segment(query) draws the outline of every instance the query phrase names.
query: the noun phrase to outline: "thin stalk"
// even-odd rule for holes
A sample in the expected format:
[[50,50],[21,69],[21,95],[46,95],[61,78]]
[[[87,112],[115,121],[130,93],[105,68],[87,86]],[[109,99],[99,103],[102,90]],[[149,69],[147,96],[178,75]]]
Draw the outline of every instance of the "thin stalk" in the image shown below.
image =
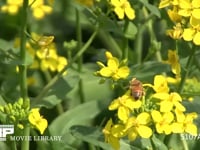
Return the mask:
[[96,36],[98,32],[98,29],[96,29],[88,40],[84,45],[74,57],[71,61],[72,62],[69,62],[68,66],[64,67],[56,76],[52,78],[50,82],[44,87],[40,93],[34,100],[32,104],[33,105],[37,104],[45,95],[48,91],[57,81],[63,74],[66,70],[69,67],[85,52],[92,42]]
[[[128,61],[128,38],[124,37],[123,42],[123,46],[122,53],[123,51],[122,55],[122,59],[127,59]],[[125,20],[124,29],[124,35],[126,33],[128,28],[129,20]]]
[[28,4],[28,0],[24,0],[23,3],[22,11],[21,16],[21,21],[20,38],[20,55],[21,65],[19,66],[20,80],[20,88],[21,96],[23,99],[23,100],[27,99],[28,95],[27,97],[27,85],[26,81],[27,77],[27,73],[26,58],[26,34],[25,34],[27,23],[27,12]]
[[138,33],[137,33],[134,47],[136,54],[137,58],[136,56],[136,62],[137,64],[141,64],[142,62],[142,50],[143,46],[142,48],[143,40],[143,34],[145,27],[145,25],[138,24]]
[[189,72],[189,69],[193,60],[194,55],[195,53],[195,49],[192,49],[191,55],[189,56],[185,69],[185,73],[184,73],[182,78],[181,79],[180,84],[178,90],[179,93],[181,94],[183,90],[184,85]]
[[[20,82],[20,88],[21,96],[24,102],[26,101],[28,97],[27,90],[27,73],[26,56],[26,33],[25,33],[27,25],[27,12],[29,0],[24,0],[21,14],[20,38],[20,55],[21,65],[19,66]],[[29,150],[29,141],[27,140],[23,140],[21,144],[21,150]],[[28,125],[24,127],[23,136],[29,136],[30,132],[30,129]]]
[[15,139],[14,141],[11,141],[11,150],[17,150],[16,143]]
[[[21,150],[29,150],[29,141],[27,140],[23,140],[21,146]],[[25,126],[23,132],[23,136],[29,136],[30,134],[30,128],[27,124],[27,126]]]
[[[78,9],[76,9],[76,33],[78,45],[77,43],[77,49],[80,50],[82,46],[82,34],[81,30],[80,15],[80,11],[79,13]],[[83,103],[85,101],[83,89],[83,81],[84,80],[80,79],[79,84],[79,94],[81,103]],[[81,74],[83,62],[83,59],[82,54],[78,59],[78,70]]]

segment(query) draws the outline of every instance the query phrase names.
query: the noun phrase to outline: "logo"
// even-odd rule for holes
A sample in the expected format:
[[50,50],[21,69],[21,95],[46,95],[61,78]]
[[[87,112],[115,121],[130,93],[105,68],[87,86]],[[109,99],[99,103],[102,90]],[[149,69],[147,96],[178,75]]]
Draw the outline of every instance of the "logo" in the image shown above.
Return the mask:
[[6,141],[6,136],[10,134],[13,134],[14,132],[14,125],[0,125],[0,141]]

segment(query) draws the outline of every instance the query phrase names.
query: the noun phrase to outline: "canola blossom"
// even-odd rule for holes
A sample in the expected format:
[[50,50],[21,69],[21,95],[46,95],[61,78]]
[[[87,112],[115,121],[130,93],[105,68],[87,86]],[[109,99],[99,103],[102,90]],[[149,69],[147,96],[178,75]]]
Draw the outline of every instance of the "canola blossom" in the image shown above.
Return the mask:
[[120,62],[119,61],[116,57],[113,57],[111,53],[106,52],[107,59],[107,63],[106,67],[103,63],[99,62],[96,63],[102,68],[100,70],[96,72],[96,75],[106,78],[110,78],[114,80],[115,81],[119,80],[120,79],[124,79],[128,76],[130,71],[128,67],[124,64],[121,63],[124,61]]
[[[128,140],[133,141],[137,138],[151,138],[153,134],[157,133],[158,134],[163,134],[167,135],[175,133],[188,133],[193,135],[197,135],[197,127],[194,121],[197,117],[197,114],[193,112],[191,113],[186,113],[186,109],[182,102],[182,97],[176,92],[171,92],[166,77],[162,75],[156,75],[154,78],[153,84],[147,83],[143,84],[143,88],[152,88],[154,92],[147,96],[144,94],[143,98],[136,101],[132,98],[130,89],[122,96],[112,101],[108,108],[111,111],[117,110],[117,120],[114,124],[111,119],[108,121],[104,129],[102,130],[104,134],[106,142],[110,143],[112,147],[116,150],[120,149],[119,140],[124,137],[128,137]],[[175,62],[170,60],[169,60],[169,62]]]
[[[33,17],[39,20],[45,17],[46,14],[48,14],[52,13],[53,10],[51,6],[45,4],[44,0],[29,0],[29,5],[32,11]],[[7,0],[5,5],[2,6],[1,9],[2,12],[6,12],[12,15],[13,15],[17,14],[22,6],[23,2],[23,0]]]
[[114,7],[114,11],[118,17],[120,19],[124,19],[125,15],[126,17],[127,15],[128,19],[133,20],[135,17],[135,11],[131,6],[128,0],[110,0],[111,5]]
[[39,133],[42,134],[43,134],[48,125],[48,124],[47,120],[42,117],[39,112],[39,109],[37,108],[33,108],[35,109],[31,109],[30,114],[29,113],[28,119],[31,124],[32,125],[41,132]]
[[159,8],[172,7],[173,7],[172,11],[170,8],[168,11],[169,18],[176,24],[174,28],[167,31],[167,34],[174,39],[179,39],[183,38],[186,41],[194,41],[192,42],[196,45],[200,45],[200,35],[199,31],[200,21],[200,15],[199,17],[200,11],[200,1],[198,0],[162,0],[159,5]]

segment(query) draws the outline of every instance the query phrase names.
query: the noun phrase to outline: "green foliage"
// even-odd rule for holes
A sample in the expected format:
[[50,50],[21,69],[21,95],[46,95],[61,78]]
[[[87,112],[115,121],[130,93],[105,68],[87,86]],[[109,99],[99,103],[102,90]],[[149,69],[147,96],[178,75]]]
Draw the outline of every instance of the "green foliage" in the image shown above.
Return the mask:
[[[117,114],[117,110],[111,112],[108,107],[114,99],[115,100],[129,89],[129,82],[135,77],[144,84],[153,84],[154,75],[163,75],[167,77],[172,77],[178,82],[169,84],[170,92],[178,92],[182,98],[182,103],[187,110],[183,113],[196,112],[199,116],[200,112],[200,65],[198,40],[185,40],[187,34],[179,36],[172,32],[181,39],[174,39],[165,34],[168,29],[176,30],[174,25],[178,22],[170,19],[165,9],[158,9],[160,1],[154,0],[150,1],[146,0],[127,0],[131,4],[118,8],[108,0],[65,0],[59,1],[48,0],[44,1],[46,7],[43,8],[44,16],[40,16],[41,14],[34,13],[34,3],[41,1],[39,0],[34,1],[30,4],[31,0],[24,0],[24,8],[21,3],[15,14],[14,9],[7,9],[3,6],[9,6],[7,1],[0,1],[0,115],[0,125],[5,124],[23,124],[23,126],[28,128],[31,126],[28,120],[28,112],[34,108],[39,108],[41,112],[40,121],[45,118],[48,122],[48,127],[43,135],[31,128],[30,131],[23,129],[13,135],[20,136],[62,136],[62,141],[13,141],[9,140],[5,142],[0,141],[0,149],[4,150],[14,150],[18,149],[27,150],[39,149],[44,150],[112,150],[111,145],[105,140],[105,136],[102,131],[105,126],[108,119],[112,117],[114,124],[119,123],[116,118]],[[133,141],[129,141],[128,137],[119,138],[120,150],[166,150],[170,149],[181,150],[194,150],[198,149],[200,144],[199,139],[185,139],[179,134],[174,134],[166,135],[157,133],[155,128],[152,128],[153,135],[149,138],[143,138],[139,137]],[[181,26],[183,30],[192,27],[188,21],[188,16],[182,16]],[[170,62],[168,52],[169,49],[177,52],[178,62]],[[150,95],[153,90],[149,87],[144,87],[144,92],[142,96],[149,96],[148,100],[156,100]],[[112,53],[115,61],[108,65],[109,56],[103,55],[107,51]],[[180,64],[181,72],[177,75],[172,70],[176,64]],[[199,117],[194,121],[198,128],[198,134],[200,129],[200,119]],[[50,42],[41,39],[45,37],[53,36],[54,40]],[[132,115],[138,114],[148,107],[143,107],[135,111]],[[135,14],[132,19],[128,14],[132,9]],[[27,99],[30,99],[30,105],[24,106]],[[63,60],[67,61],[67,65],[62,66]],[[124,77],[124,72],[129,73],[128,77]],[[97,61],[101,62],[99,70]],[[33,36],[33,33],[37,33],[38,37]],[[199,29],[194,32],[199,34],[199,33]],[[40,69],[43,68],[52,68],[54,69]],[[119,18],[122,12],[122,19]],[[120,14],[118,9],[122,9]],[[106,68],[102,72],[101,68]],[[153,127],[153,123],[148,126]],[[143,101],[142,105],[147,104]],[[149,106],[153,103],[148,102]],[[126,68],[118,69],[125,66]],[[168,5],[172,6],[172,2]],[[56,70],[54,68],[62,68]]]

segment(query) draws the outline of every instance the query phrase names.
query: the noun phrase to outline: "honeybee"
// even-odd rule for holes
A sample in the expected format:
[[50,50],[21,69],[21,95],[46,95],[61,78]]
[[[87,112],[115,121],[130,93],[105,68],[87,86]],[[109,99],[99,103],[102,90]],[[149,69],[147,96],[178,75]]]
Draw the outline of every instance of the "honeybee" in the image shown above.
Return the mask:
[[144,94],[144,90],[141,82],[135,78],[134,78],[129,82],[130,86],[129,84],[129,89],[131,90],[131,94],[135,100],[141,99]]

